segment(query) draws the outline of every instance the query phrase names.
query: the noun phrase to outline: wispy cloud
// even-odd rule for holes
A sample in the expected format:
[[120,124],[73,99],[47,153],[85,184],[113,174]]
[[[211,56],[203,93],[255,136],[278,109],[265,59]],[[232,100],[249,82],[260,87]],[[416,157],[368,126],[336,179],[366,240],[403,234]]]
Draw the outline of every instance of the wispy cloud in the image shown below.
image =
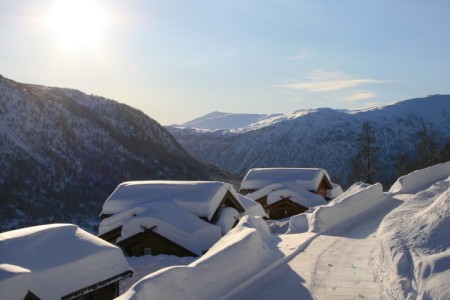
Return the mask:
[[311,92],[325,92],[336,91],[354,88],[364,85],[371,84],[385,83],[389,81],[367,78],[355,78],[354,76],[350,76],[344,73],[340,72],[318,70],[311,73],[303,80],[279,85],[279,87],[283,87],[288,89],[299,90],[303,90]]
[[363,100],[374,98],[377,96],[375,92],[371,91],[351,91],[353,92],[344,93],[340,95],[340,100],[348,102],[354,102],[358,101]]
[[301,52],[291,57],[291,60],[298,60],[296,61],[304,60],[312,56],[313,55],[309,52]]

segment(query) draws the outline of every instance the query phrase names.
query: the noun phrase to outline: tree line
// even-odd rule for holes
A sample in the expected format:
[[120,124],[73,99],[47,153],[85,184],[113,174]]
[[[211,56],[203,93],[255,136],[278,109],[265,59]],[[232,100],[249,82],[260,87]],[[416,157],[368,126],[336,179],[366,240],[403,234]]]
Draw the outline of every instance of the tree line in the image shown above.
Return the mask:
[[394,180],[399,177],[415,170],[424,168],[442,162],[450,161],[450,138],[445,141],[441,133],[423,121],[420,127],[415,133],[413,140],[413,151],[407,150],[402,151],[395,157],[393,162],[395,171],[392,178],[381,178],[385,164],[384,158],[380,150],[380,147],[374,127],[370,122],[364,122],[355,140],[356,151],[351,160],[348,182],[361,181],[372,184],[376,182],[380,182],[385,181],[384,184],[392,184],[392,182],[385,182]]

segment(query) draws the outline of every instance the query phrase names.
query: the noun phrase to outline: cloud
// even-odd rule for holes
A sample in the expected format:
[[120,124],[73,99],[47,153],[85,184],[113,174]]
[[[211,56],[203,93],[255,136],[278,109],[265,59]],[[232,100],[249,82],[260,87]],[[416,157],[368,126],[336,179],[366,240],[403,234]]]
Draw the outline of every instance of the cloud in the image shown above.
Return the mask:
[[353,92],[352,92],[341,94],[341,97],[340,97],[342,101],[350,102],[354,102],[362,100],[374,98],[377,96],[375,92],[371,91],[355,91]]
[[299,53],[291,57],[291,60],[304,60],[310,57],[312,54],[308,52],[303,52]]
[[303,90],[311,92],[325,92],[336,91],[354,88],[360,86],[370,84],[386,83],[387,81],[368,78],[356,78],[340,72],[318,70],[311,73],[307,76],[305,80],[283,84],[278,86],[289,89],[298,90]]

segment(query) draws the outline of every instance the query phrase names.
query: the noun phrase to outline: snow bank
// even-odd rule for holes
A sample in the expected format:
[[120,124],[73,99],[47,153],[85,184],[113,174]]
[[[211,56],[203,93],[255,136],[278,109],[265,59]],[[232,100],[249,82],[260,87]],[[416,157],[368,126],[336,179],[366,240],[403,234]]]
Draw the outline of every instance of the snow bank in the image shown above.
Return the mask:
[[[409,197],[404,203],[385,217],[377,232],[377,247],[375,255],[375,263],[377,264],[379,276],[390,297],[397,299],[450,299],[450,176],[449,178],[437,182],[427,189]],[[406,180],[405,191],[411,191],[411,180],[420,185],[424,183],[429,184],[429,178],[421,179],[417,175],[437,177],[430,173],[431,168],[427,168],[422,172],[415,172],[410,181]],[[441,174],[440,166],[436,172]]]
[[443,179],[450,176],[450,162],[446,162],[429,167],[419,170],[413,172],[407,175],[400,177],[392,186],[389,191],[391,193],[412,193],[421,189],[421,188]]
[[[360,214],[369,210],[381,202],[385,197],[382,189],[382,185],[378,183],[371,185],[363,183],[355,183],[345,192],[341,194],[332,201],[328,205],[320,206],[315,210],[310,218],[310,231],[318,233],[322,233]],[[302,227],[303,222],[300,218],[298,221]],[[297,232],[299,230],[293,229],[290,230]]]
[[301,233],[309,231],[311,219],[311,214],[309,213],[304,213],[302,214],[296,215],[291,217],[288,223],[289,223],[287,231],[284,233],[288,234]]
[[57,299],[126,272],[131,271],[120,249],[71,224],[54,224],[37,226],[6,232],[0,234],[0,299],[23,299],[29,290],[42,299]]
[[240,223],[217,243],[202,257],[188,266],[179,266],[167,268],[146,276],[118,299],[216,299],[224,295],[245,280],[258,272],[271,261],[281,256],[273,245],[276,244],[276,239],[271,234],[263,218],[246,216],[241,219]]

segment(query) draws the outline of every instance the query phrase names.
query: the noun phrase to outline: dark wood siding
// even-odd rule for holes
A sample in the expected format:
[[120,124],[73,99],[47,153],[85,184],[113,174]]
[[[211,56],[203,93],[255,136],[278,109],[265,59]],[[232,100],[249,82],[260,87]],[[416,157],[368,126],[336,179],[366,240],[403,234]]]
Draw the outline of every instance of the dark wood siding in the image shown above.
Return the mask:
[[100,238],[113,244],[116,244],[116,241],[121,235],[122,226],[120,226],[101,235],[99,235]]
[[156,255],[163,254],[179,256],[179,257],[190,256],[196,257],[197,255],[181,246],[158,234],[150,229],[147,230],[122,241],[118,242],[118,244],[124,251],[128,256]]
[[327,191],[330,189],[332,189],[332,185],[331,184],[325,175],[324,175],[320,183],[315,192],[317,194],[322,196],[322,197],[326,199],[327,197]]
[[288,197],[278,201],[265,207],[266,212],[269,216],[270,219],[274,219],[276,220],[285,218],[305,212],[308,209],[304,207],[303,206],[291,201]]

